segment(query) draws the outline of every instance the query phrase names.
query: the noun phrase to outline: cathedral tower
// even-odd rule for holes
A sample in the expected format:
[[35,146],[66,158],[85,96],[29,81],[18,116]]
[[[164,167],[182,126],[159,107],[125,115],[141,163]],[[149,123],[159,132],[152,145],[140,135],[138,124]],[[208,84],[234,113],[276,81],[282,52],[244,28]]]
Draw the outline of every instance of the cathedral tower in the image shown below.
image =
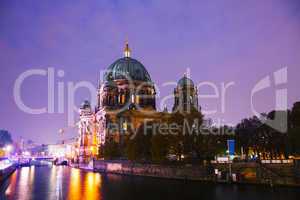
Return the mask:
[[197,89],[194,85],[193,81],[185,75],[178,81],[177,87],[174,90],[174,101],[173,112],[185,112],[187,113],[192,111],[192,109],[194,109],[198,110],[198,98]]

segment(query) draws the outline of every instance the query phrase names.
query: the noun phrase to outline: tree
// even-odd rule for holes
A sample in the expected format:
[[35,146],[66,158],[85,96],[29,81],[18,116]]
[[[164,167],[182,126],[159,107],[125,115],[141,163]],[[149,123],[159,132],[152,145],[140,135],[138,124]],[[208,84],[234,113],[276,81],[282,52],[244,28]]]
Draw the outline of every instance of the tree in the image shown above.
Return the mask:
[[162,162],[166,159],[166,156],[168,152],[168,144],[166,136],[159,133],[153,135],[151,141],[151,152],[152,160],[155,162],[161,163]]
[[[126,150],[128,159],[133,161],[150,160],[151,158],[151,145],[152,129],[145,129],[144,124],[142,124],[138,129],[136,135],[133,137],[128,138]],[[147,127],[153,127],[151,122],[149,122]]]
[[291,155],[300,155],[300,127],[293,127],[289,132],[288,140],[289,144],[289,151]]
[[290,125],[289,126],[288,136],[289,150],[290,154],[295,155],[300,155],[300,102],[295,102],[297,103],[294,103],[292,110],[289,116]]
[[109,138],[111,139],[107,140],[103,148],[103,155],[105,159],[114,159],[120,157],[120,153],[119,144],[115,142],[113,138]]
[[174,131],[174,130],[168,135],[169,149],[169,153],[174,154],[175,154],[177,158],[181,161],[182,159],[182,155],[184,155],[190,157],[194,154],[196,153],[197,149],[194,148],[198,147],[193,143],[195,143],[197,134],[200,134],[199,130],[202,124],[203,120],[203,115],[199,111],[194,108],[193,108],[188,112],[176,112],[172,113],[170,118],[168,122],[170,127],[171,124],[176,124],[178,127],[178,129]]
[[13,142],[12,137],[11,139],[11,134],[6,130],[0,130],[0,147],[3,147],[9,144],[12,144]]
[[221,134],[209,133],[211,134],[203,134],[197,135],[196,139],[195,140],[196,152],[195,150],[198,159],[203,160],[213,160],[216,155],[220,154],[224,155],[226,153],[227,145],[227,140],[231,137],[233,137],[231,135]]
[[237,148],[239,149],[243,148],[246,156],[248,156],[250,149],[256,145],[257,144],[256,137],[256,133],[258,129],[262,124],[260,120],[260,119],[255,116],[253,117],[244,119],[238,124],[237,124],[235,132],[236,132],[235,139]]
[[[250,152],[248,151],[252,150],[254,154],[261,158],[277,158],[283,155],[288,156],[287,148],[288,146],[287,133],[282,133],[281,130],[288,126],[287,119],[283,116],[288,116],[289,111],[272,111],[266,114],[262,114],[261,119],[255,116],[247,119],[243,119],[236,127],[236,134],[235,138],[237,142],[237,148],[243,147],[246,156],[248,156]],[[275,122],[275,116],[276,118],[276,127],[273,127],[269,122]]]
[[184,122],[185,118],[183,114],[179,112],[174,112],[176,113],[172,113],[171,116],[168,121],[169,127],[173,124],[177,126],[177,128],[171,131],[170,129],[167,137],[168,139],[168,143],[169,151],[168,153],[176,155],[176,157],[180,160],[181,160],[181,156],[183,153],[183,148],[184,130]]

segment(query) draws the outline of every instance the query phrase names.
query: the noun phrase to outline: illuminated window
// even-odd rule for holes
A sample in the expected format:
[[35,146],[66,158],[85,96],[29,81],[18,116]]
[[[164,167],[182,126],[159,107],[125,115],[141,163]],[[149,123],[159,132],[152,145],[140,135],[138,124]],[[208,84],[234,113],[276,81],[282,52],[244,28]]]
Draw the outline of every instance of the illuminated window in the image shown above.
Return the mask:
[[121,104],[124,104],[125,102],[125,95],[123,93],[121,96]]
[[127,123],[125,122],[123,122],[123,130],[125,130],[126,132],[127,128]]

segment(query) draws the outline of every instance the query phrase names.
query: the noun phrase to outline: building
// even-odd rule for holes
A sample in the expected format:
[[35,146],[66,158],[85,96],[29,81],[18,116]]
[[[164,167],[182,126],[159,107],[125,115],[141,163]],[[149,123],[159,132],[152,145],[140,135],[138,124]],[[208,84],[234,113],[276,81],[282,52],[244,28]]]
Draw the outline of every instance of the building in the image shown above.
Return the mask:
[[[169,116],[167,109],[160,113],[156,109],[156,93],[154,85],[149,73],[141,62],[131,57],[131,50],[127,42],[124,49],[124,56],[118,59],[109,66],[103,78],[103,81],[99,84],[97,94],[97,105],[93,111],[89,102],[85,100],[80,109],[80,119],[78,123],[79,133],[79,138],[78,142],[79,148],[79,155],[81,161],[86,161],[100,152],[102,147],[108,140],[112,140],[118,143],[123,144],[125,136],[131,135],[133,130],[137,130],[145,121],[159,121]],[[174,101],[173,112],[188,112],[192,109],[198,110],[198,100],[197,89],[191,79],[184,75],[178,82],[177,86],[174,90]]]
[[79,135],[77,143],[77,150],[78,158],[80,162],[84,162],[88,161],[89,158],[97,156],[99,151],[98,149],[101,143],[101,139],[98,128],[99,126],[96,119],[96,112],[93,111],[89,102],[88,101],[84,101],[81,106],[80,109],[79,113],[80,115],[80,119],[78,123]]

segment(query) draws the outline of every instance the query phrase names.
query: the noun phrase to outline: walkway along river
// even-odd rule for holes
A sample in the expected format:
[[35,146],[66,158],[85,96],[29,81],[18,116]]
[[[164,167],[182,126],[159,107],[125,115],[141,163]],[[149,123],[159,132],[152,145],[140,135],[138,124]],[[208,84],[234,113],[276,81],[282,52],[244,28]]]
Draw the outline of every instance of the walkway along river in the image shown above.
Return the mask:
[[258,185],[241,185],[211,184],[192,181],[186,182],[179,180],[175,180],[161,179],[145,177],[123,176],[111,174],[103,174],[85,171],[65,166],[48,166],[36,167],[32,166],[18,169],[1,186],[0,200],[69,200],[89,200],[98,199],[107,200],[128,199],[132,200],[151,199],[199,199],[203,200],[207,199],[212,200],[216,199],[233,200],[244,199],[242,200],[282,199],[286,200],[299,199],[300,193],[300,189],[293,187],[273,187]]

